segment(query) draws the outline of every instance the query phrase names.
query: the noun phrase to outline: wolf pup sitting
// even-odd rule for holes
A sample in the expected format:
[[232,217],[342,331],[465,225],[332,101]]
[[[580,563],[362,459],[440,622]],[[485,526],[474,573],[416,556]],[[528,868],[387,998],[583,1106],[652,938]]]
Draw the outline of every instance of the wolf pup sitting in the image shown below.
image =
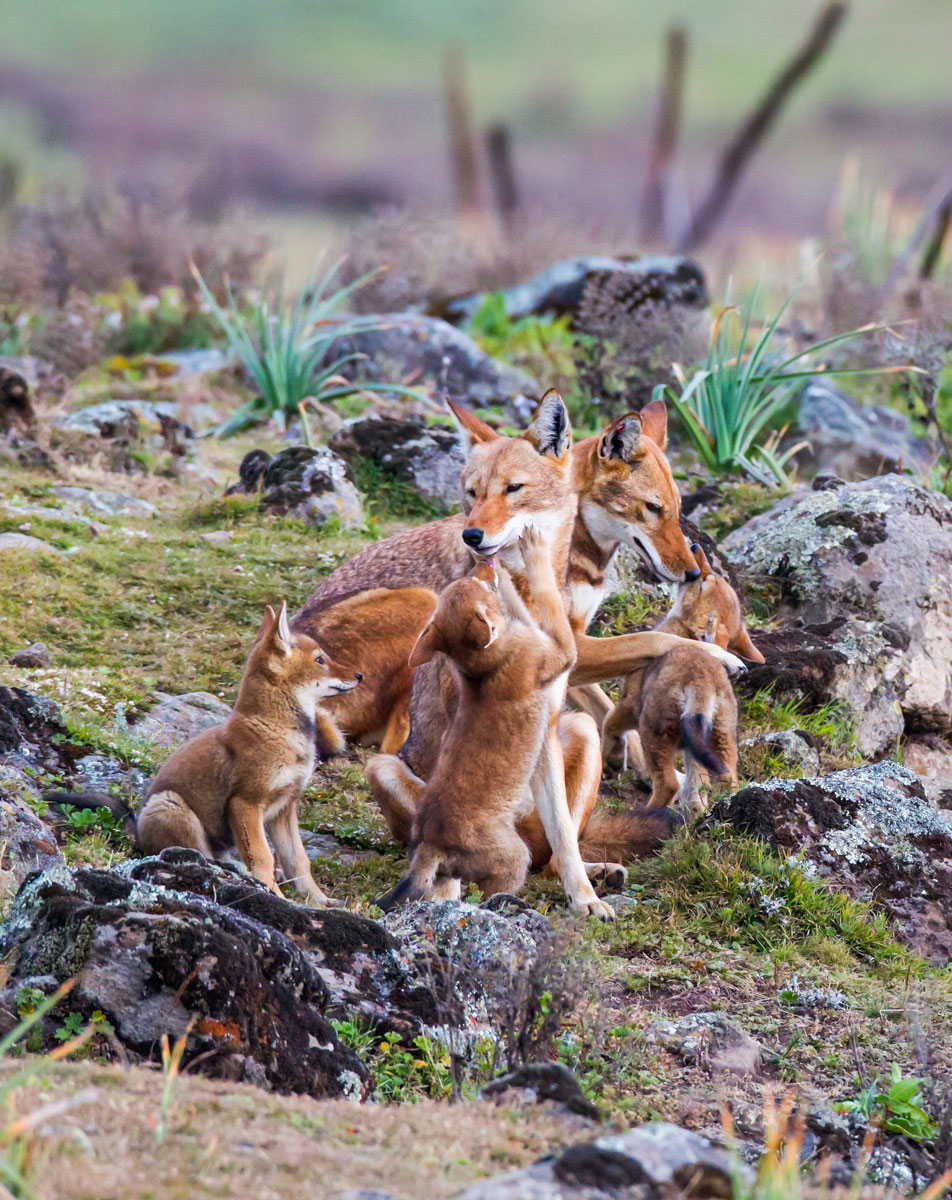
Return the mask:
[[402,901],[423,898],[459,898],[462,882],[475,882],[485,895],[520,890],[530,866],[530,851],[515,827],[516,818],[533,807],[531,780],[539,766],[552,715],[548,687],[569,669],[576,655],[572,630],[563,607],[549,552],[540,532],[529,526],[518,539],[537,620],[530,614],[505,572],[486,560],[477,564],[473,574],[444,588],[435,614],[420,635],[409,662],[415,666],[428,661],[439,651],[449,658],[457,677],[458,701],[432,773],[425,786],[396,756],[378,755],[369,761],[367,772],[372,788],[400,773],[402,788],[418,791],[411,840],[414,851],[407,876],[377,904],[386,911]]
[[[135,839],[140,849],[150,855],[172,846],[194,848],[209,858],[236,846],[249,872],[280,895],[275,878],[275,863],[265,832],[271,837],[285,879],[311,902],[324,906],[331,901],[314,882],[298,826],[298,803],[313,770],[315,755],[315,720],[322,699],[355,688],[363,676],[343,671],[309,636],[290,632],[285,603],[277,614],[268,606],[243,673],[233,711],[224,723],[194,736],[175,751],[152,780],[135,822]],[[47,799],[86,808],[106,805],[115,811],[116,801],[100,794],[72,795],[58,792]]]
[[[717,661],[686,646],[676,648],[630,674],[624,682],[621,698],[603,724],[603,752],[606,759],[616,757],[625,731],[638,730],[653,789],[649,806],[667,806],[676,795],[680,806],[693,815],[701,811],[699,780],[702,769],[727,779],[737,787],[737,706],[726,671]],[[679,586],[674,607],[656,629],[701,641],[712,642],[760,663],[764,661],[743,624],[739,599],[727,580],[713,572],[700,545],[691,546],[700,571],[698,579]],[[685,776],[681,781],[675,768],[677,750],[684,750]]]

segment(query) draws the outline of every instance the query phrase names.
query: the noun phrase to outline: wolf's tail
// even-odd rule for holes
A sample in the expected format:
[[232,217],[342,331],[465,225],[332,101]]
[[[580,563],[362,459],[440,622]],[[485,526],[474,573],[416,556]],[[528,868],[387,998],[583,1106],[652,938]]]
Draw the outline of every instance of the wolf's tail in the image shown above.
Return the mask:
[[683,821],[679,814],[666,807],[634,806],[623,814],[615,814],[597,809],[589,821],[580,840],[580,851],[585,862],[619,862],[623,864],[655,852]]
[[716,707],[716,697],[711,694],[697,699],[693,687],[685,690],[680,727],[682,745],[695,761],[715,775],[722,776],[728,774],[727,768],[720,757],[710,745],[710,741]]
[[121,822],[126,836],[136,844],[136,819],[134,813],[121,799],[108,793],[95,790],[72,792],[64,790],[51,790],[43,794],[43,800],[65,818],[67,809],[91,810],[108,809],[117,822]]
[[408,872],[392,890],[374,903],[386,913],[403,903],[409,903],[427,896],[432,890],[438,870],[443,861],[443,853],[433,847],[421,846],[414,852]]

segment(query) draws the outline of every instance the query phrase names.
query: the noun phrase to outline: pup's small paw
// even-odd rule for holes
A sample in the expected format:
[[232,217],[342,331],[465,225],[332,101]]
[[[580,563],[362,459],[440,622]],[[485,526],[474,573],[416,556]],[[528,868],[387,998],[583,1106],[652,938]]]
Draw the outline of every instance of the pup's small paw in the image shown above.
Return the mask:
[[546,542],[540,530],[536,526],[530,525],[525,528],[520,536],[518,545],[525,561],[531,558],[537,558],[545,554],[547,550]]

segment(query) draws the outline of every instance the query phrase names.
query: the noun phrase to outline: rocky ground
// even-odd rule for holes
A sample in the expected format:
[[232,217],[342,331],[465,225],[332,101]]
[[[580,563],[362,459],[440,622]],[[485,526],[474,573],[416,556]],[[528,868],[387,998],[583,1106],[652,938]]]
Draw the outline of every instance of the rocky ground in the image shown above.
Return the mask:
[[[371,901],[397,879],[406,861],[368,798],[359,749],[318,766],[301,811],[315,878],[342,908],[318,913],[275,898],[230,866],[210,866],[185,851],[140,860],[120,825],[44,804],[46,789],[93,785],[134,801],[172,744],[223,719],[263,606],[285,597],[293,609],[325,574],[374,539],[453,505],[453,449],[429,402],[320,413],[321,447],[257,429],[229,441],[200,436],[234,405],[243,385],[223,357],[187,357],[102,366],[66,387],[50,384],[42,362],[7,362],[34,395],[35,410],[8,422],[0,499],[0,1035],[33,1018],[0,1070],[12,1122],[4,1144],[22,1147],[40,1196],[285,1195],[288,1179],[319,1196],[367,1195],[574,1196],[795,1192],[798,1155],[811,1188],[819,1161],[836,1185],[865,1178],[899,1192],[919,1190],[951,1164],[948,1135],[924,1134],[857,1100],[876,1082],[918,1078],[925,1116],[948,1126],[952,1064],[952,502],[905,473],[867,477],[880,417],[832,391],[804,398],[821,475],[784,498],[749,482],[691,480],[684,512],[745,593],[755,641],[768,660],[740,681],[742,789],[631,871],[612,926],[583,922],[566,911],[558,886],[533,877],[520,901],[416,906],[381,920]],[[534,381],[487,358],[467,336],[434,318],[412,317],[359,345],[369,376],[421,380],[454,393],[517,424]],[[671,598],[622,556],[617,594],[595,619],[603,634],[646,626]],[[619,807],[645,797],[635,778],[605,774],[604,802]],[[891,466],[933,451],[890,425]],[[744,1167],[783,1139],[788,1151],[745,1181]]]

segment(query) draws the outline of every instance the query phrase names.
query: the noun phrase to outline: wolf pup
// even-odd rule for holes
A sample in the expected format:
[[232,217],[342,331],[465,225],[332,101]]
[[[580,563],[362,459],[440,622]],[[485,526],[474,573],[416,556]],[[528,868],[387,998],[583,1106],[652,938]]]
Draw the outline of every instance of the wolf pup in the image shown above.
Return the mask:
[[[249,872],[281,896],[275,878],[275,862],[265,833],[271,837],[284,878],[311,902],[324,906],[331,901],[314,882],[298,826],[298,803],[313,769],[315,757],[315,722],[323,699],[356,687],[363,676],[343,670],[308,636],[290,631],[285,603],[277,616],[268,605],[243,673],[233,711],[224,723],[194,736],[176,750],[153,779],[135,821],[135,839],[141,851],[153,855],[170,846],[192,847],[210,859],[236,846]],[[97,794],[55,794],[48,799],[86,808],[105,804],[116,812],[116,800]]]
[[393,786],[394,775],[401,775],[401,788],[418,792],[410,842],[414,849],[408,875],[378,903],[386,911],[405,899],[459,897],[461,882],[475,882],[486,895],[520,890],[530,865],[530,851],[515,828],[516,818],[533,807],[531,780],[539,768],[552,717],[550,685],[568,670],[575,656],[573,633],[561,600],[549,553],[541,532],[529,526],[518,541],[537,619],[533,618],[503,570],[497,575],[492,561],[479,561],[472,575],[448,585],[441,594],[436,613],[420,635],[409,661],[418,666],[441,652],[452,662],[457,678],[457,704],[429,781],[424,785],[401,759],[390,755],[377,755],[368,763],[367,774],[372,786]]
[[[737,787],[737,706],[725,668],[708,656],[686,646],[676,648],[630,674],[624,682],[621,698],[603,725],[603,752],[606,759],[616,757],[625,732],[633,728],[639,732],[647,769],[653,785],[649,806],[667,806],[677,795],[679,806],[695,816],[702,809],[699,784],[702,770],[727,779]],[[699,569],[699,578],[679,586],[674,607],[657,628],[699,641],[712,642],[760,663],[764,661],[743,624],[739,599],[727,580],[713,572],[701,546],[691,547]],[[674,762],[679,749],[684,750],[685,776],[680,780]]]

